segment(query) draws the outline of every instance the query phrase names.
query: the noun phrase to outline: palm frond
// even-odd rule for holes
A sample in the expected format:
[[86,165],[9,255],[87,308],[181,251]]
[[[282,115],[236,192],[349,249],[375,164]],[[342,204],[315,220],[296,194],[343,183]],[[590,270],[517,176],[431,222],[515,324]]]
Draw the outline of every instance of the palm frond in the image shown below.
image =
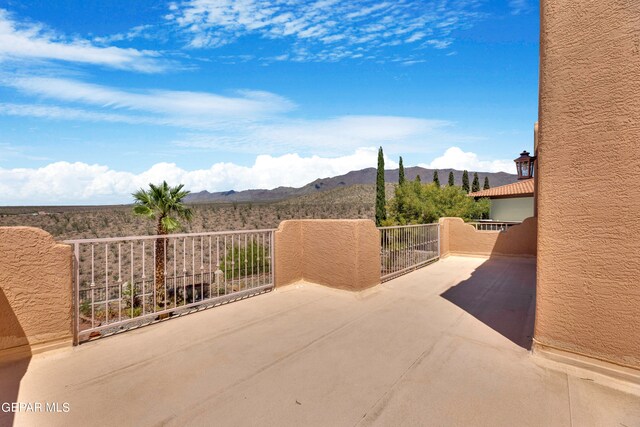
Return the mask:
[[138,215],[150,217],[152,218],[155,217],[155,213],[149,206],[143,205],[135,205],[133,209],[134,213]]
[[183,203],[183,199],[191,192],[183,189],[185,184],[181,184],[171,187],[165,180],[161,184],[157,185],[150,183],[148,190],[141,189],[133,194],[134,202],[134,206],[133,210],[135,214],[158,219],[166,232],[171,232],[180,228],[180,224],[175,216],[190,222],[194,212]]
[[178,221],[173,218],[167,216],[161,219],[162,226],[166,232],[170,233],[180,228],[180,225]]

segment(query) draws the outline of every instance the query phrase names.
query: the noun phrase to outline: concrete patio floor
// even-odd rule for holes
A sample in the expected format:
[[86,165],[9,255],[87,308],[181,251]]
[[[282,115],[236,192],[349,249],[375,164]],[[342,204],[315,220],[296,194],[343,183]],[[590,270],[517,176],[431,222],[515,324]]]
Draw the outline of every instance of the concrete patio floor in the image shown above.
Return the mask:
[[449,257],[418,271],[357,294],[306,284],[292,285],[270,293],[68,349],[33,356],[30,360],[0,367],[0,398],[23,402],[68,402],[69,413],[0,413],[0,425],[108,425],[361,426],[369,425],[554,426],[640,426],[640,388],[636,385],[554,363],[530,353],[535,297],[535,265],[532,260]]

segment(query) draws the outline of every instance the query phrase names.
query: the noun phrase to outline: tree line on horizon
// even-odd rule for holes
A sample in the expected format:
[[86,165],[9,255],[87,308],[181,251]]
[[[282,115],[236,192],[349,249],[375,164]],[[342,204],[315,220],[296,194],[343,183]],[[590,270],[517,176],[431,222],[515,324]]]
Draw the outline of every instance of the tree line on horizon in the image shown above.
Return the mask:
[[[420,175],[416,176],[415,181],[411,182],[406,180],[402,156],[399,160],[399,178],[395,190],[395,197],[386,203],[384,189],[384,156],[382,146],[378,152],[378,161],[376,179],[376,213],[375,220],[377,226],[399,225],[436,222],[440,217],[451,216],[460,217],[466,220],[478,219],[487,217],[489,213],[489,200],[485,198],[475,200],[467,195],[471,192],[480,191],[480,182],[477,172],[474,173],[472,182],[469,186],[469,174],[467,170],[463,170],[462,183],[460,187],[456,186],[453,171],[449,173],[447,186],[441,187],[438,170],[434,171],[431,183],[422,183]],[[483,190],[490,189],[489,179],[485,176]]]

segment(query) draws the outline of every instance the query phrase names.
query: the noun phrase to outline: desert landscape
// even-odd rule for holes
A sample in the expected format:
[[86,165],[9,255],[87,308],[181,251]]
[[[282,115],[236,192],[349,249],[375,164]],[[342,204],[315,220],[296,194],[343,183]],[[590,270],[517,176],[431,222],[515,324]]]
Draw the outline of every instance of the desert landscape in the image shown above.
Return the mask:
[[[239,230],[276,228],[281,221],[289,219],[360,218],[372,219],[374,215],[374,185],[359,185],[347,188],[330,190],[325,193],[303,196],[278,202],[193,203],[191,207],[194,213],[194,219],[189,223],[184,223],[182,231],[191,233],[209,231]],[[130,205],[117,205],[113,206],[59,206],[37,207],[0,207],[0,226],[28,226],[41,228],[50,233],[58,240],[146,235],[153,235],[155,231],[155,223],[145,218],[134,215]],[[388,184],[388,193],[392,194],[394,185]]]
[[[276,228],[282,220],[293,219],[375,219],[375,167],[353,172],[340,176],[318,179],[300,188],[281,187],[271,190],[230,191],[222,193],[193,193],[186,199],[194,213],[192,222],[184,223],[181,231],[191,233],[234,230],[251,230]],[[28,226],[41,228],[53,235],[58,240],[151,235],[155,234],[155,222],[133,214],[131,205],[109,205],[105,206],[42,206],[0,207],[0,226]],[[515,182],[516,175],[504,173],[478,173],[482,181],[486,175],[494,186]],[[385,170],[386,190],[386,200],[392,199],[398,178],[398,170]],[[412,180],[419,174],[423,182],[431,182],[433,170],[416,167],[406,168],[407,179]],[[441,182],[446,182],[450,169],[438,171]],[[453,170],[457,185],[461,185],[462,171]]]

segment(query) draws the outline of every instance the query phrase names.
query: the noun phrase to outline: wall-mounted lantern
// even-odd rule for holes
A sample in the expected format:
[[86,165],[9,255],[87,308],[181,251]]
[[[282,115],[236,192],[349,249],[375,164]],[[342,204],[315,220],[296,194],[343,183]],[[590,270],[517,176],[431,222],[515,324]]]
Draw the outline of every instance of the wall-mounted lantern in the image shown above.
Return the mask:
[[518,178],[519,180],[532,178],[534,173],[534,164],[536,157],[530,155],[526,150],[521,153],[520,157],[514,160],[516,164]]

